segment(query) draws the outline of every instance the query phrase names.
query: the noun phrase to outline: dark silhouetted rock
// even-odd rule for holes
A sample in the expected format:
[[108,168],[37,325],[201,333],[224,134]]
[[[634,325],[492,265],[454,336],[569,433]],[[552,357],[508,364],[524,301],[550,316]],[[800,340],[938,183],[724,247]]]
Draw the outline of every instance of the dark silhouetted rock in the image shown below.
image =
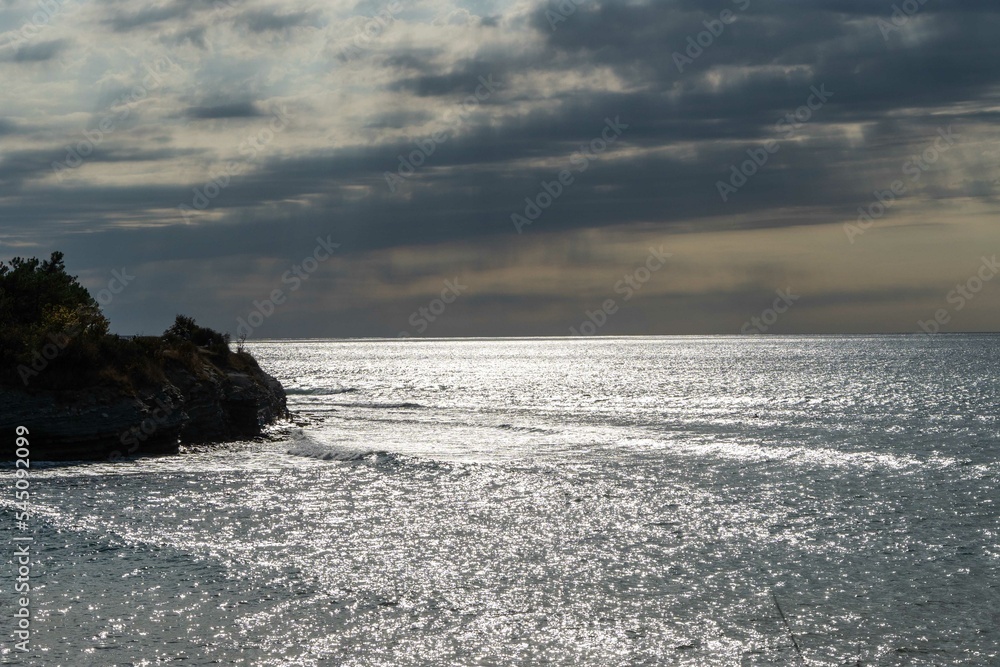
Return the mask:
[[165,363],[166,380],[161,386],[136,392],[122,387],[98,386],[64,391],[48,390],[35,391],[14,387],[0,387],[0,432],[10,435],[9,442],[13,446],[15,426],[28,427],[31,456],[33,460],[111,460],[136,455],[177,453],[180,444],[216,443],[254,438],[261,435],[265,426],[287,416],[285,391],[277,380],[260,369],[255,360],[246,353],[229,355],[238,361],[239,370],[214,362],[218,355],[200,349],[201,367],[194,373],[189,364]]

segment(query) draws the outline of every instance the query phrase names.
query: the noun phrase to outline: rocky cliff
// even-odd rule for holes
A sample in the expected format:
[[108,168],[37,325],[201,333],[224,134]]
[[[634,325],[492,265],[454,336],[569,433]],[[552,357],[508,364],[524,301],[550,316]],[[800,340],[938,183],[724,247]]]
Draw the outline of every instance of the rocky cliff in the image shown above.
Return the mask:
[[93,296],[66,270],[63,253],[55,250],[48,259],[14,257],[8,262],[0,261],[0,430],[13,454],[16,426],[28,428],[31,458],[37,460],[115,459],[132,455],[175,452],[181,443],[204,443],[247,439],[261,434],[263,426],[286,415],[285,395],[280,383],[261,369],[254,358],[238,344],[236,353],[230,349],[230,335],[200,326],[191,318],[180,314],[161,336],[121,336],[109,333],[109,323]]
[[103,384],[66,390],[34,390],[0,385],[0,433],[11,434],[16,426],[29,428],[31,457],[35,460],[113,460],[134,455],[175,453],[181,444],[223,442],[250,438],[261,435],[263,427],[287,415],[285,392],[280,383],[262,370],[248,353],[223,353],[225,360],[217,353],[201,348],[182,361],[163,358],[161,380],[139,388]]

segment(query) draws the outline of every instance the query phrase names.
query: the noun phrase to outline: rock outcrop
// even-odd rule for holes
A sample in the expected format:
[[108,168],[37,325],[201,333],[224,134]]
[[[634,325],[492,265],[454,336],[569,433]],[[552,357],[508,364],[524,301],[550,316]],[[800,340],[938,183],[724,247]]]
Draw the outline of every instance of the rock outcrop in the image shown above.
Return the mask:
[[280,383],[262,370],[251,356],[245,353],[229,355],[239,363],[216,363],[213,353],[201,348],[198,355],[202,365],[193,369],[190,363],[166,363],[163,370],[166,380],[158,385],[137,390],[105,385],[64,391],[48,390],[32,391],[14,387],[0,387],[0,433],[11,434],[16,426],[28,427],[31,456],[34,460],[112,460],[135,455],[176,453],[180,444],[224,442],[251,438],[261,435],[264,426],[287,416],[285,393]]

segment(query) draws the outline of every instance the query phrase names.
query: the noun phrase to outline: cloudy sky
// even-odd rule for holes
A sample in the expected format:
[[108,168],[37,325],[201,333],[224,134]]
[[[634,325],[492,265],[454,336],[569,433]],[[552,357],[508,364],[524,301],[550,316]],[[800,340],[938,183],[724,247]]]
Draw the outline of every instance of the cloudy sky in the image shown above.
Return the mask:
[[673,1],[405,0],[383,2],[271,0],[0,0],[0,258],[66,252],[68,265],[103,303],[117,332],[160,333],[179,311],[235,335],[242,317],[254,337],[566,335],[593,319],[598,334],[915,331],[938,316],[942,331],[1000,330],[998,195],[1000,191],[1000,5],[994,0],[677,0]]

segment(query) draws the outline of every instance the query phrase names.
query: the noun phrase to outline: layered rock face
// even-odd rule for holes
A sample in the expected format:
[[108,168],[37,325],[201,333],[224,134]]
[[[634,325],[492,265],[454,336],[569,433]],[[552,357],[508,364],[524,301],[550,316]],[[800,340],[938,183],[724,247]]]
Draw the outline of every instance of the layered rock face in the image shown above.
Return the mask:
[[252,438],[261,434],[263,427],[287,415],[285,392],[280,383],[262,370],[250,356],[245,354],[240,371],[215,366],[207,352],[200,370],[194,371],[180,364],[173,364],[164,369],[166,381],[160,386],[132,392],[117,388],[101,386],[79,390],[30,392],[19,388],[0,387],[0,432],[8,436],[12,447],[14,428],[22,425],[29,429],[31,458],[35,460],[112,460],[135,455],[175,453],[180,444],[224,442]]

